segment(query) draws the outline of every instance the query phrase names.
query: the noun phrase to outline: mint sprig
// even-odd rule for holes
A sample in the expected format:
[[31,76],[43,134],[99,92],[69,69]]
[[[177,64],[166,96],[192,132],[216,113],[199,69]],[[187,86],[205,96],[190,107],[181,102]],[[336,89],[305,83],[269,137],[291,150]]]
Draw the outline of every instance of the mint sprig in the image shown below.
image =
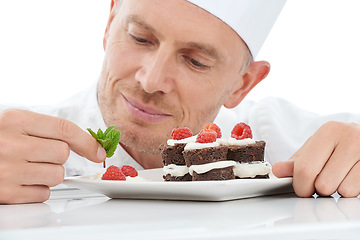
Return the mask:
[[91,128],[87,128],[87,129],[92,136],[98,141],[105,150],[108,158],[113,156],[116,149],[120,140],[120,130],[114,129],[115,126],[110,126],[104,132],[100,129],[99,128],[96,134]]

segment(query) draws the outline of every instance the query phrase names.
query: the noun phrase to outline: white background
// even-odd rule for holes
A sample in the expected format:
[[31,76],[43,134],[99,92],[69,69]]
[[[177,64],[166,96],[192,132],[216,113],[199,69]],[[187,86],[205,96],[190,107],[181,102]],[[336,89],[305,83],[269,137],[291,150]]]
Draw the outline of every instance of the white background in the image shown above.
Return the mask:
[[[29,105],[54,104],[76,93],[96,81],[101,69],[103,55],[102,40],[110,7],[110,0],[20,0],[14,1],[0,0],[0,104],[13,103]],[[322,114],[341,112],[360,112],[359,106],[360,36],[360,0],[288,0],[273,29],[256,59],[270,61],[272,68],[269,76],[248,95],[247,99],[258,100],[268,96],[276,96],[284,98],[303,108]]]

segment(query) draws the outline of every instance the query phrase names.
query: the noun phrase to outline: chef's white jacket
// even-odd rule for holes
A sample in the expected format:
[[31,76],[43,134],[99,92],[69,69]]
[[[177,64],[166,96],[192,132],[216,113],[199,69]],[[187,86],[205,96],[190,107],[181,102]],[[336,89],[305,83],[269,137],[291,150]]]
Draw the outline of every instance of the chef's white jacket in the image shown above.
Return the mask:
[[[282,99],[273,97],[269,97],[258,102],[248,101],[244,101],[235,108],[231,109],[222,108],[214,122],[220,126],[224,138],[230,137],[230,133],[234,125],[240,122],[244,122],[250,125],[253,131],[253,138],[256,140],[266,140],[265,160],[271,163],[288,160],[319,127],[326,122],[332,120],[347,122],[355,122],[360,123],[360,114],[352,114],[344,113],[322,116],[303,110],[288,102]],[[98,128],[105,129],[106,127],[99,108],[97,100],[97,85],[95,82],[91,87],[68,99],[56,105],[50,106],[23,107],[15,106],[0,106],[0,110],[13,107],[31,110],[37,112],[67,119],[75,123],[83,129],[90,128],[97,130]],[[91,174],[98,171],[102,168],[102,164],[92,162],[71,152],[69,158],[65,164],[66,176],[74,176]],[[139,170],[144,169],[119,145],[113,157],[106,159],[107,167],[113,164],[118,166],[126,164],[130,165]]]

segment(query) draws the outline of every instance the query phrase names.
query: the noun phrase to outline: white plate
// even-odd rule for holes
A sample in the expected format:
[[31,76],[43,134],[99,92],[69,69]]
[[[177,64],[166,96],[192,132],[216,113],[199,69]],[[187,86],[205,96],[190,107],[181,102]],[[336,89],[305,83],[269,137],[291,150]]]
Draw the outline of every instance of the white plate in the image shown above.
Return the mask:
[[292,178],[277,178],[271,175],[269,179],[241,179],[221,181],[212,181],[164,182],[162,177],[163,173],[163,169],[140,170],[138,175],[150,181],[145,182],[127,181],[110,181],[94,179],[94,176],[85,176],[66,178],[64,182],[66,185],[95,192],[101,193],[111,198],[151,199],[182,200],[207,201],[222,201],[261,196],[293,192],[292,183]]

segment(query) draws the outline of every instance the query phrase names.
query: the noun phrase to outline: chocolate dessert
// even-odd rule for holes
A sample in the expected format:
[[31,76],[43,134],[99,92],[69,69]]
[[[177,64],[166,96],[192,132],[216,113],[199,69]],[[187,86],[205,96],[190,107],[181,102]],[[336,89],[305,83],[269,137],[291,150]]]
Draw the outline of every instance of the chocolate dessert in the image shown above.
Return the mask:
[[257,161],[264,161],[264,157],[265,141],[256,141],[255,143],[247,145],[235,145],[229,146],[227,157],[228,160],[232,160],[243,163],[247,163]]
[[189,168],[189,172],[192,177],[193,182],[194,181],[219,180],[227,180],[235,178],[233,168],[233,164],[229,164],[226,158],[228,148],[225,146],[217,146],[215,147],[208,147],[197,149],[184,150],[183,154],[186,164]]
[[164,177],[165,181],[197,181],[228,180],[238,178],[244,179],[249,178],[269,178],[269,173],[271,169],[271,165],[264,160],[265,141],[256,141],[252,139],[252,132],[249,126],[244,123],[240,123],[236,125],[231,133],[231,138],[227,139],[222,139],[220,129],[216,124],[212,123],[207,125],[195,136],[190,136],[189,129],[185,128],[174,129],[172,134],[173,140],[168,140],[167,145],[161,145],[161,154],[164,166]]
[[252,143],[241,145],[228,145],[227,159],[235,161],[237,163],[234,168],[234,173],[235,171],[236,178],[269,178],[269,171],[270,165],[264,161],[265,141],[256,141]]
[[[184,143],[177,143],[173,145],[175,146],[162,145],[160,146],[160,150],[163,162],[164,168],[165,169],[167,169],[167,172],[175,172],[177,167],[185,167],[183,172],[187,171],[185,169],[187,169],[186,165],[185,160],[182,153],[186,144]],[[164,180],[167,181],[191,181],[192,177],[191,176],[188,172],[188,169],[186,174],[184,175],[176,175],[168,173],[163,176]]]
[[194,181],[198,181],[221,180],[226,180],[235,179],[233,168],[232,166],[229,167],[217,169],[214,169],[202,174],[199,174],[194,171],[192,176],[192,180]]

